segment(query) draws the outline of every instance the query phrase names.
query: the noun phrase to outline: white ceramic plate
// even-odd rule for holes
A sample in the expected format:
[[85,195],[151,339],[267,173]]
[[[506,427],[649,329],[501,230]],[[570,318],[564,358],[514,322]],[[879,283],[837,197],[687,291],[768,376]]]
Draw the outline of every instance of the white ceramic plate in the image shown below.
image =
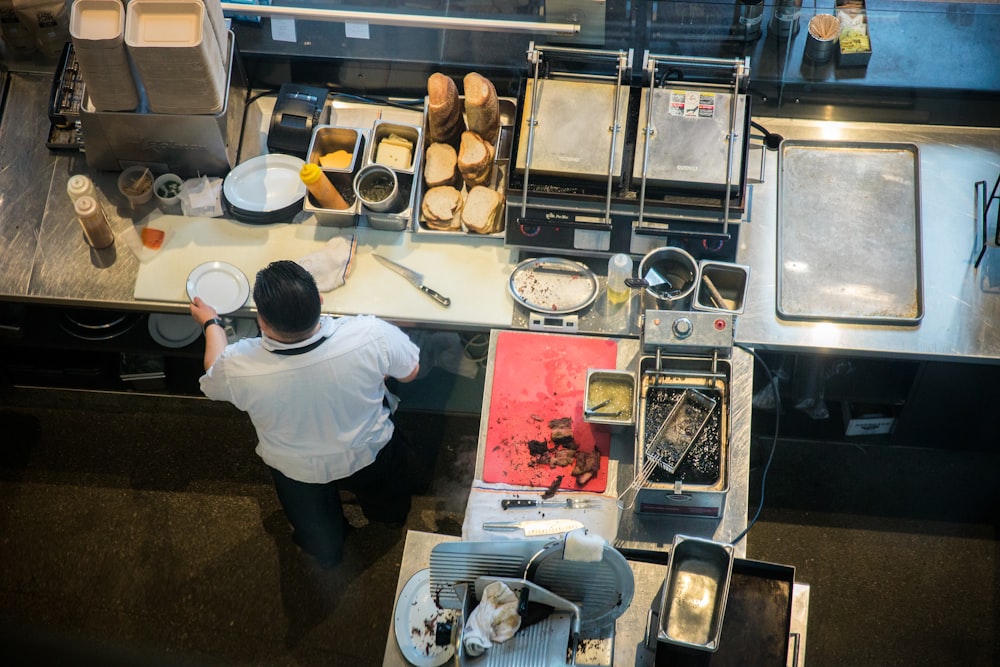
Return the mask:
[[459,610],[443,609],[438,607],[430,592],[430,568],[425,568],[415,573],[404,586],[397,601],[394,616],[395,635],[400,649],[406,660],[417,667],[438,667],[451,660],[455,653],[455,645],[438,646],[434,643],[437,623],[457,622]]
[[190,315],[154,313],[148,317],[148,330],[152,338],[161,345],[168,348],[182,348],[194,342],[202,333],[201,329]]
[[189,298],[193,300],[197,296],[216,309],[220,316],[236,311],[246,303],[250,293],[250,287],[246,276],[239,268],[224,262],[216,261],[202,264],[196,267],[188,277],[186,287]]
[[250,159],[234,168],[225,178],[223,184],[223,192],[227,201],[238,208],[250,212],[272,212],[288,207],[303,199],[306,193],[306,187],[300,177],[300,171],[305,162],[301,158],[283,154],[264,154]]

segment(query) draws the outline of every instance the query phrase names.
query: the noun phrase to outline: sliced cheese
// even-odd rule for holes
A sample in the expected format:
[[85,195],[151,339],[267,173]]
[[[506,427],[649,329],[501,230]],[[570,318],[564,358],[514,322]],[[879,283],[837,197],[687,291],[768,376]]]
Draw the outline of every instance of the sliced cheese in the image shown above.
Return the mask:
[[386,140],[382,140],[379,144],[376,154],[375,162],[397,169],[409,169],[412,163],[412,149],[411,144],[405,147],[390,143]]
[[346,169],[350,166],[352,157],[350,152],[341,149],[333,152],[322,155],[319,159],[320,167],[327,168]]

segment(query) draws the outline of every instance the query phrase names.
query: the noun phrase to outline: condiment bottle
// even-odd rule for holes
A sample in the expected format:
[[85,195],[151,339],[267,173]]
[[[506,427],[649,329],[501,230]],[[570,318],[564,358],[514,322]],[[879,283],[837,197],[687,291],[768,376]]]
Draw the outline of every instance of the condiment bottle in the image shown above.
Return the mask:
[[74,203],[82,196],[90,196],[96,199],[96,189],[92,181],[88,176],[82,174],[78,174],[69,178],[67,182],[67,194]]
[[88,244],[97,249],[106,248],[114,243],[114,235],[103,210],[99,205],[94,197],[85,194],[75,201],[74,207]]
[[625,283],[626,278],[631,277],[633,262],[630,256],[624,253],[619,253],[610,258],[608,266],[607,291],[607,298],[610,303],[620,303],[628,300],[630,296],[630,289]]
[[316,164],[307,163],[300,169],[300,178],[317,202],[322,208],[343,210],[349,208],[350,206],[335,187]]

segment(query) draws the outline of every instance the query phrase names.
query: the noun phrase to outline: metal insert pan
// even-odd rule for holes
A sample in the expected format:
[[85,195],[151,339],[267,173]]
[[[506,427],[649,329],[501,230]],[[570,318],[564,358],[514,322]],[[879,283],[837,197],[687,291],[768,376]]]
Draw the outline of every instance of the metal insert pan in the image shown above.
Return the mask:
[[777,228],[777,315],[784,319],[821,320],[866,324],[916,325],[923,315],[918,148],[914,144],[787,140],[782,143],[779,158]]

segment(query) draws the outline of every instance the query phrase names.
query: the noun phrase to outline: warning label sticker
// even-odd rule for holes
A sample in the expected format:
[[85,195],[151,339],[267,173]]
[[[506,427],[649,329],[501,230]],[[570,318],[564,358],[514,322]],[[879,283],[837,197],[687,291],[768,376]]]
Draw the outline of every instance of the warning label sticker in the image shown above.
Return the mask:
[[716,96],[712,93],[704,93],[696,91],[676,91],[671,91],[668,115],[695,118],[711,118],[715,116]]

